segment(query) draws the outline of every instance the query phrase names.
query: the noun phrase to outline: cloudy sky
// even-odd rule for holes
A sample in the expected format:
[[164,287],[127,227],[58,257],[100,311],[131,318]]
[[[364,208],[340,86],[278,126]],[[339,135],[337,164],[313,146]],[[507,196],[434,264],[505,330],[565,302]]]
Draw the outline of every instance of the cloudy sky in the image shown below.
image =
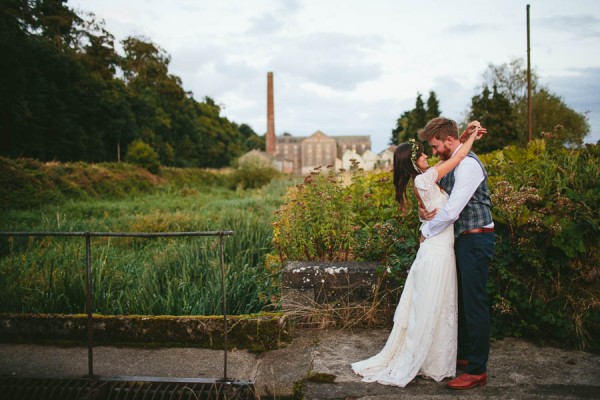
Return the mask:
[[531,4],[531,62],[542,83],[577,111],[587,114],[593,131],[585,140],[594,143],[600,139],[600,3],[596,0],[501,0],[422,1],[392,0],[68,0],[70,8],[94,13],[119,42],[129,36],[145,37],[163,48],[171,57],[170,72],[182,79],[184,88],[200,100],[208,95],[222,106],[224,116],[238,123],[247,123],[260,135],[266,131],[266,78],[269,71],[274,72],[276,132],[305,136],[319,130],[331,135],[370,135],[375,152],[385,149],[400,113],[413,108],[417,93],[436,92],[444,116],[463,121],[472,97],[477,94],[483,73],[490,63],[498,65],[519,57],[526,60],[526,4]]

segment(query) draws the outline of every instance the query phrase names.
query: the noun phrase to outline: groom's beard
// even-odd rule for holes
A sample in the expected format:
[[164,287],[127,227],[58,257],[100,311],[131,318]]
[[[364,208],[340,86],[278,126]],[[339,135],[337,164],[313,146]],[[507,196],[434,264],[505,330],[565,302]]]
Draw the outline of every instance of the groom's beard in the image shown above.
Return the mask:
[[452,154],[452,152],[448,147],[444,145],[443,149],[439,150],[438,151],[439,156],[442,161],[445,161],[451,158]]

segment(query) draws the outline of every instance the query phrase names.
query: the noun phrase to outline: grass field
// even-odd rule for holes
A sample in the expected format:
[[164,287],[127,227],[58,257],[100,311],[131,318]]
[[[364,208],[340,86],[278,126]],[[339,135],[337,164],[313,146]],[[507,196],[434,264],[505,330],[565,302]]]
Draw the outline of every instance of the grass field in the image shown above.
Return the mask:
[[[0,214],[0,231],[123,232],[169,232],[233,230],[234,236],[224,238],[228,312],[232,314],[251,313],[276,306],[278,287],[277,281],[265,265],[264,258],[271,249],[273,213],[281,203],[282,196],[291,182],[276,179],[262,189],[234,190],[214,182],[203,184],[206,173],[200,174],[196,183],[193,172],[170,170],[164,182],[144,190],[135,190],[132,194],[81,196],[71,199],[58,196],[59,200],[26,207],[4,208]],[[92,256],[94,311],[102,314],[197,315],[221,314],[221,275],[219,267],[219,237],[196,237],[192,238],[92,238]],[[1,237],[0,244],[0,312],[81,313],[85,306],[85,240],[81,237]]]

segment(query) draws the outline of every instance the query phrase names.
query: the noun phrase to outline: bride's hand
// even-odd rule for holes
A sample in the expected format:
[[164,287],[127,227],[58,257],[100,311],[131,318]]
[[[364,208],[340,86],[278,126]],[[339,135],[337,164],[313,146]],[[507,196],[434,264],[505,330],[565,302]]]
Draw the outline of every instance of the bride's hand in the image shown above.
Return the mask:
[[482,128],[480,122],[476,120],[469,122],[467,126],[463,132],[460,136],[459,140],[461,143],[465,143],[474,132],[478,129],[484,129],[486,128]]
[[476,135],[475,139],[476,141],[481,139],[486,133],[487,135],[487,129],[482,127],[476,129]]
[[437,213],[437,208],[429,212],[420,204],[419,203],[418,209],[419,213],[419,217],[423,220],[428,221],[434,218]]

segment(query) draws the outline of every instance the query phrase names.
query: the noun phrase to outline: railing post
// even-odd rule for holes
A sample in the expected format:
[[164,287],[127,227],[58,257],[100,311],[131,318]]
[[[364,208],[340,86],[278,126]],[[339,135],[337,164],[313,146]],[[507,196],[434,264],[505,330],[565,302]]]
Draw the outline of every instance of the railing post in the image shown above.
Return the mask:
[[90,378],[94,376],[93,363],[93,318],[92,314],[93,310],[92,297],[92,281],[91,258],[91,247],[90,232],[85,232],[86,254],[86,302],[87,324],[87,336],[88,358],[88,375]]
[[228,341],[228,328],[227,319],[226,296],[225,274],[224,267],[224,250],[223,235],[223,231],[219,232],[220,246],[220,264],[221,274],[222,296],[223,327],[224,331],[224,366],[223,381],[228,381],[227,374],[227,363]]
[[226,299],[227,301],[226,285],[224,265],[224,236],[234,235],[233,231],[178,232],[155,232],[151,233],[141,232],[10,232],[0,231],[0,236],[70,236],[85,237],[86,257],[86,304],[87,324],[88,372],[89,377],[94,377],[93,354],[93,334],[94,330],[93,321],[92,273],[91,260],[91,236],[108,237],[168,237],[191,236],[219,236],[220,240],[220,257],[222,300],[224,348],[224,372],[222,381],[231,382],[235,382],[227,377],[228,328]]

